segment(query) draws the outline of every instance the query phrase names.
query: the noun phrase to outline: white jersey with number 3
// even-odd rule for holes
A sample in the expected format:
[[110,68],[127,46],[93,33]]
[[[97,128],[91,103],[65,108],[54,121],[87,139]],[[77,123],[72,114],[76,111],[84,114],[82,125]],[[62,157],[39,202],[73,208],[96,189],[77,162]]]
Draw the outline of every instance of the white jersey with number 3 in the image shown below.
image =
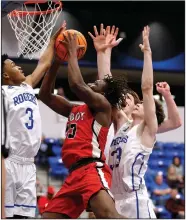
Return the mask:
[[112,170],[112,183],[111,192],[113,193],[115,200],[116,208],[119,213],[128,217],[129,218],[156,218],[154,211],[149,199],[147,190],[145,184],[144,176],[147,169],[148,160],[153,148],[148,148],[141,144],[140,136],[139,138],[138,134],[138,130],[139,125],[133,126],[131,129],[130,126],[131,122],[127,122],[119,129],[115,136],[113,140],[110,148],[109,161],[109,165]]
[[4,91],[7,102],[7,115],[8,137],[7,144],[9,145],[10,151],[10,156],[13,155],[21,157],[30,158],[35,157],[40,147],[41,137],[41,120],[38,103],[32,87],[25,83],[23,83],[19,86],[13,86],[3,85],[2,88]]
[[133,126],[130,130],[130,122],[127,122],[119,129],[114,138],[111,144],[110,150],[109,161],[110,168],[112,169],[112,192],[118,194],[127,191],[131,191],[136,190],[145,185],[144,179],[144,175],[147,169],[147,164],[151,151],[152,153],[152,148],[148,148],[142,145],[140,139],[137,134],[137,129],[139,125]]

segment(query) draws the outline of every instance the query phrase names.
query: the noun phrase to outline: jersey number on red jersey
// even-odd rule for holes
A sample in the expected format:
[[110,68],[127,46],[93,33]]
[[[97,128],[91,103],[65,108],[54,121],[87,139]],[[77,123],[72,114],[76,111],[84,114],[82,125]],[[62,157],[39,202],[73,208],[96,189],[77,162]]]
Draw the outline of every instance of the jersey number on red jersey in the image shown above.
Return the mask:
[[74,138],[76,134],[77,124],[68,124],[66,130],[66,138],[73,139]]

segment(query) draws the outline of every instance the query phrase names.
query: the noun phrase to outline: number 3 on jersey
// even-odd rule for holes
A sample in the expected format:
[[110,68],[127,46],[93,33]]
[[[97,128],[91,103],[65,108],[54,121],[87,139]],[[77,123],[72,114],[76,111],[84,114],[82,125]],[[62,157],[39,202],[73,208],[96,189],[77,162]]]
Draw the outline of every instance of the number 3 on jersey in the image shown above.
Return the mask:
[[121,159],[122,150],[121,147],[118,147],[117,149],[111,152],[111,154],[113,161],[113,165],[110,165],[110,168],[113,170],[114,167],[118,167]]
[[70,139],[73,139],[75,137],[76,133],[77,125],[75,124],[68,124],[66,130],[66,137]]
[[30,129],[29,130],[33,128],[34,123],[33,116],[33,110],[31,108],[27,108],[26,111],[26,115],[28,115],[28,118],[29,122],[27,123],[25,123],[25,126],[28,128],[26,129]]

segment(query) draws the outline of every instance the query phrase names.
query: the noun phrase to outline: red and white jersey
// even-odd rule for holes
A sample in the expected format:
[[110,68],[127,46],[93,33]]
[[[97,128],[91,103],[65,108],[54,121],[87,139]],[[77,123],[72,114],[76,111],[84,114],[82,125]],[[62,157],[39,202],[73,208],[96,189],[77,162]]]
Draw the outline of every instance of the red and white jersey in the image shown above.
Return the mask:
[[108,133],[109,127],[103,127],[96,121],[87,105],[74,106],[69,116],[66,131],[66,138],[62,148],[62,159],[66,167],[69,168],[78,161],[83,158],[98,158],[103,161],[105,161],[104,151]]

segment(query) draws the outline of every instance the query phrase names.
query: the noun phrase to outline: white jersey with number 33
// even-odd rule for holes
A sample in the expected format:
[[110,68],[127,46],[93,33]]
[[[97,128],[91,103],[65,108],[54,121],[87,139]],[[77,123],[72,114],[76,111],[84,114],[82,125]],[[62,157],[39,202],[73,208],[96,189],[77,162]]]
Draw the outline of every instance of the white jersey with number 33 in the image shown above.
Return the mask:
[[3,85],[2,88],[4,90],[5,96],[7,100],[7,116],[8,136],[7,143],[10,149],[10,156],[13,155],[20,156],[18,157],[32,158],[36,155],[40,147],[41,137],[41,120],[38,103],[32,87],[25,83],[23,83],[19,86],[15,86]]
[[127,122],[119,129],[114,138],[111,145],[110,150],[109,161],[109,165],[112,170],[112,194],[118,194],[137,190],[142,187],[145,187],[144,176],[147,168],[147,164],[151,151],[152,153],[152,148],[148,148],[142,145],[140,139],[137,134],[137,129],[139,125],[134,126],[131,128],[129,128],[131,122]]

